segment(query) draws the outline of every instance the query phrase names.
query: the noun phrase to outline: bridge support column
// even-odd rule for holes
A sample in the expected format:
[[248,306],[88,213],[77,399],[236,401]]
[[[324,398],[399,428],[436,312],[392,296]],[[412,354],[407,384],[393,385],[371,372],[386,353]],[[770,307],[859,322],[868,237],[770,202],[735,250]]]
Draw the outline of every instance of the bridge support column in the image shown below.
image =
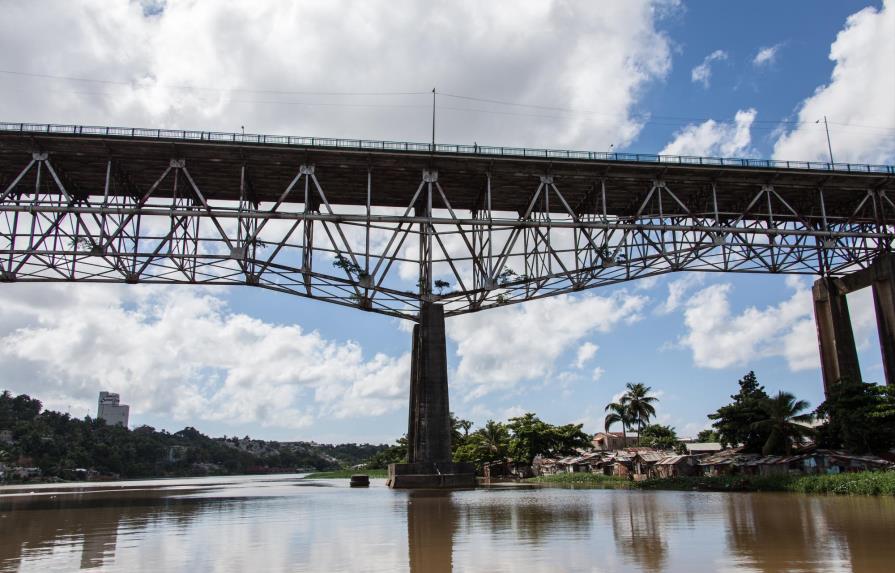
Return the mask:
[[872,274],[872,289],[886,383],[891,387],[895,387],[895,255],[888,255],[877,260],[871,268]]
[[451,431],[448,388],[445,324],[443,305],[424,302],[420,311],[419,322],[414,326],[412,347],[409,414],[407,441],[408,447],[408,464],[390,464],[388,486],[395,488],[420,488],[473,487],[475,483],[474,468],[469,464],[451,462]]
[[845,292],[840,292],[834,279],[825,277],[817,280],[812,288],[825,395],[832,385],[844,377],[857,382],[862,380],[854,337]]
[[813,296],[825,392],[840,379],[845,378],[856,381],[862,381],[858,358],[846,300],[846,294],[868,287],[872,289],[886,383],[895,387],[895,254],[882,254],[867,268],[840,278],[820,278],[813,285]]

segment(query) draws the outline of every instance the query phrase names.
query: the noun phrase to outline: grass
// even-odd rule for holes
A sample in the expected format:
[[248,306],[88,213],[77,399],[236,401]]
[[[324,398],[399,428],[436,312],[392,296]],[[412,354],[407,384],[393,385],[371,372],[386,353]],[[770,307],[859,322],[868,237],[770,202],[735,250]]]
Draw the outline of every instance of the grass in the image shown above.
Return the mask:
[[816,494],[855,495],[895,495],[895,472],[865,472],[828,475],[786,476],[735,476],[658,478],[638,482],[630,481],[622,477],[582,473],[578,474],[561,474],[532,478],[526,481],[535,483],[577,485],[589,485],[606,487],[651,490],[765,492],[786,492]]
[[383,469],[367,469],[359,470],[345,469],[343,470],[338,470],[319,472],[314,472],[304,477],[307,479],[345,479],[349,478],[353,475],[367,475],[371,478],[387,478],[387,470]]
[[631,483],[627,478],[620,476],[606,476],[601,474],[581,473],[562,473],[535,477],[524,480],[529,483],[557,484],[578,485],[587,485],[609,487],[619,487],[623,488],[630,487]]

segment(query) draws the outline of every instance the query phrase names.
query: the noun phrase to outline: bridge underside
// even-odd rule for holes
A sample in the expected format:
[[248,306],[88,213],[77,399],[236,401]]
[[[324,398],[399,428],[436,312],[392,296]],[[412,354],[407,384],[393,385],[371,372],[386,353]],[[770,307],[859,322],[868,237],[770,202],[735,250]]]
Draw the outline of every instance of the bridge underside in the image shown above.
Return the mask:
[[891,251],[895,240],[895,179],[890,174],[826,172],[804,170],[474,156],[125,138],[0,132],[0,280],[250,285],[415,320],[424,302],[439,302],[449,316],[678,271],[777,273],[841,276],[869,266],[878,254]]
[[480,153],[406,151],[381,143],[377,149],[207,141],[212,134],[198,134],[196,140],[154,137],[38,132],[21,127],[19,132],[0,131],[0,281],[249,285],[416,321],[410,427],[411,463],[443,464],[450,453],[443,318],[678,271],[802,274],[825,277],[814,287],[825,381],[859,375],[842,287],[854,273],[873,273],[873,282],[889,383],[893,383],[891,263],[875,262],[895,248],[895,179],[890,172],[864,172],[722,165],[721,160],[706,160],[703,165],[592,159],[592,155],[484,156]]

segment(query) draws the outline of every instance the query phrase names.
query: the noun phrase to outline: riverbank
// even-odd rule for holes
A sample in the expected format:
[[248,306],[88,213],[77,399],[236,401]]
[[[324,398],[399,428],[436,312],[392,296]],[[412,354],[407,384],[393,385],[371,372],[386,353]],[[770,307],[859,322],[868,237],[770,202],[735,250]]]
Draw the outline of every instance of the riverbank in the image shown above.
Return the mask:
[[332,479],[349,478],[353,475],[367,475],[371,478],[387,478],[387,470],[383,469],[374,469],[352,470],[337,470],[309,473],[304,479]]
[[622,477],[583,473],[561,474],[531,478],[525,481],[531,483],[566,485],[581,485],[597,487],[650,490],[755,492],[781,492],[848,495],[895,496],[895,472],[862,472],[831,475],[784,476],[734,476],[658,478],[635,482]]

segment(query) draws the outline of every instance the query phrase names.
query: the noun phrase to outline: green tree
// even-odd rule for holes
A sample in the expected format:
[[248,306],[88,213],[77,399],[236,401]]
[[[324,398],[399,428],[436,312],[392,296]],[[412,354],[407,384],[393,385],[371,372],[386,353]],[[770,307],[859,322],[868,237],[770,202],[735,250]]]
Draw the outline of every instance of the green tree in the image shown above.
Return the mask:
[[604,428],[606,433],[610,433],[610,428],[617,423],[621,424],[623,439],[623,443],[626,448],[627,444],[627,429],[630,428],[632,421],[628,408],[620,403],[615,402],[608,404],[603,411],[609,412],[604,419]]
[[406,435],[396,441],[395,445],[389,447],[377,453],[366,463],[366,467],[370,469],[385,469],[390,463],[403,463],[408,461],[408,449]]
[[465,442],[454,451],[454,461],[461,462],[473,462],[479,469],[484,462],[502,460],[507,457],[510,439],[509,432],[504,424],[489,419],[484,426],[471,434]]
[[843,448],[854,453],[883,453],[895,446],[895,393],[892,388],[869,383],[855,382],[845,379],[831,386],[827,391],[826,400],[817,408],[816,414],[824,422],[818,429],[818,442],[822,447],[833,448]]
[[521,416],[511,418],[507,424],[511,436],[509,444],[509,454],[514,460],[530,464],[537,455],[552,457],[570,455],[590,446],[590,437],[581,430],[582,424],[569,424],[561,426],[554,426],[541,420],[534,413],[527,413]]
[[714,414],[709,414],[708,418],[714,421],[712,425],[719,435],[719,442],[728,446],[742,445],[745,452],[756,453],[760,452],[768,438],[768,432],[753,424],[765,418],[763,405],[768,396],[764,389],[758,382],[754,372],[750,371],[738,382],[740,389],[738,393],[731,396],[732,403],[721,407]]
[[699,432],[696,438],[698,442],[708,443],[712,443],[719,442],[721,438],[719,433],[716,430],[706,429]]
[[471,421],[459,418],[452,412],[449,413],[450,418],[452,439],[452,449],[455,449],[463,444],[468,438],[469,434],[469,429],[474,425]]
[[814,430],[805,425],[813,420],[813,413],[800,413],[809,408],[808,402],[796,399],[791,393],[780,391],[777,395],[764,401],[762,407],[764,418],[753,423],[754,428],[767,432],[768,437],[762,449],[762,453],[766,455],[775,454],[791,455],[793,442],[814,434]]
[[641,383],[628,383],[626,386],[626,391],[620,399],[620,403],[625,406],[632,423],[637,428],[638,444],[640,443],[640,437],[643,427],[648,424],[651,417],[655,416],[656,412],[653,404],[657,402],[659,398],[649,395],[651,388]]
[[669,450],[674,448],[678,442],[678,438],[675,429],[667,425],[651,424],[643,428],[640,440],[640,444],[644,446]]

